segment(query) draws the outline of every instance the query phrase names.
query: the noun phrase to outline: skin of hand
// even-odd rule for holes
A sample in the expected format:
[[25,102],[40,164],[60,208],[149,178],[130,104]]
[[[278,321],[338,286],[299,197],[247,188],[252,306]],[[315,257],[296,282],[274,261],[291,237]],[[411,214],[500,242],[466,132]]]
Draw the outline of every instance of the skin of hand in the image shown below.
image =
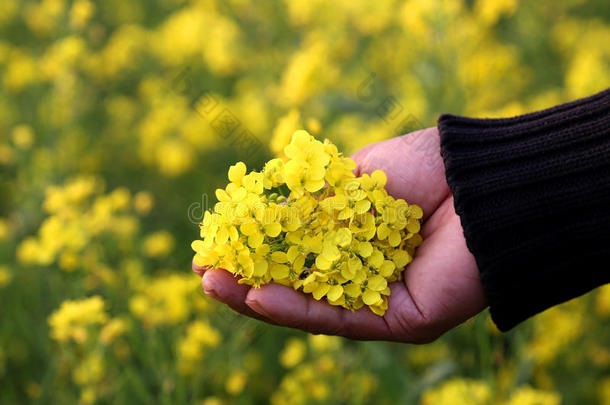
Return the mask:
[[269,284],[256,288],[238,284],[235,276],[222,269],[205,270],[193,264],[193,270],[201,276],[204,292],[209,296],[226,304],[237,312],[273,324],[296,328],[313,333],[334,335],[363,340],[382,340],[412,343],[428,343],[483,310],[487,306],[475,259],[467,248],[459,218],[455,213],[453,199],[445,178],[444,164],[440,155],[440,140],[437,128],[433,127],[369,145],[352,155],[357,164],[356,175],[382,169],[387,175],[386,189],[392,196],[420,206],[424,212],[421,234],[424,239],[404,274],[403,280],[390,284],[389,308],[383,317],[374,314],[366,307],[353,311],[330,305],[323,300],[317,302],[312,296],[278,284]]

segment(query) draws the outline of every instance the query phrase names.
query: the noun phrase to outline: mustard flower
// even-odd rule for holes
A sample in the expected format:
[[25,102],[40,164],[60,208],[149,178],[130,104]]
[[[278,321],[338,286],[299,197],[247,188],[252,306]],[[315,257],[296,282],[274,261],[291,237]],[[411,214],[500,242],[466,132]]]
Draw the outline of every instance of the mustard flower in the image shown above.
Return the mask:
[[56,341],[61,342],[75,341],[77,343],[84,343],[88,338],[90,327],[104,324],[108,318],[104,308],[104,300],[99,296],[94,296],[89,298],[72,301],[64,301],[61,305],[59,309],[52,313],[48,320],[51,331],[51,335]]
[[344,157],[330,141],[320,142],[304,130],[297,130],[284,150],[287,161],[278,158],[267,162],[261,172],[248,172],[245,164],[240,161],[228,169],[229,185],[215,192],[219,201],[212,210],[206,212],[200,227],[202,239],[192,242],[195,263],[200,266],[223,268],[239,277],[239,283],[255,286],[275,282],[312,295],[317,300],[325,299],[329,304],[355,310],[367,305],[376,314],[383,315],[388,307],[389,283],[401,279],[403,269],[412,261],[416,248],[422,241],[419,231],[423,213],[420,207],[392,197],[384,189],[388,177],[380,170],[357,177],[352,173],[356,166],[352,159]]

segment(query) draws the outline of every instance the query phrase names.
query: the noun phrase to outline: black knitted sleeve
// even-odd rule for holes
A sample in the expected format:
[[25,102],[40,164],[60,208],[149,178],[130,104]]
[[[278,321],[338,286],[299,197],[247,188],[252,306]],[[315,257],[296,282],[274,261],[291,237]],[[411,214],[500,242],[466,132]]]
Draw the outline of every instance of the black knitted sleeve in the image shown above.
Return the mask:
[[445,114],[438,119],[438,126],[441,137],[441,153],[445,164],[447,180],[454,197],[456,212],[460,217],[468,247],[475,257],[489,302],[492,317],[500,330],[506,331],[527,318],[552,306],[580,295],[610,281],[610,88],[593,96],[541,111],[506,119],[475,119]]

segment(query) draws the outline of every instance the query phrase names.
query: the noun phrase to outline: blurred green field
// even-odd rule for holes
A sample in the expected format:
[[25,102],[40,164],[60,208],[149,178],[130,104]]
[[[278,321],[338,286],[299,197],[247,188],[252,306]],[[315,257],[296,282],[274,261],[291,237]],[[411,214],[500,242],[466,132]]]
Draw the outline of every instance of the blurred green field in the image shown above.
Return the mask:
[[485,312],[430,345],[417,346],[313,336],[243,318],[205,297],[191,268],[190,241],[197,239],[202,210],[215,202],[214,189],[225,185],[228,166],[241,159],[252,169],[281,152],[294,130],[304,128],[320,138],[329,138],[348,154],[367,144],[434,124],[440,112],[491,117],[512,116],[591,94],[610,86],[610,8],[605,0],[520,1],[516,0],[336,0],[257,0],[106,0],[1,0],[0,15],[0,404],[397,404],[473,404],[548,405],[586,403],[610,404],[610,286],[548,311],[508,333],[498,333]]

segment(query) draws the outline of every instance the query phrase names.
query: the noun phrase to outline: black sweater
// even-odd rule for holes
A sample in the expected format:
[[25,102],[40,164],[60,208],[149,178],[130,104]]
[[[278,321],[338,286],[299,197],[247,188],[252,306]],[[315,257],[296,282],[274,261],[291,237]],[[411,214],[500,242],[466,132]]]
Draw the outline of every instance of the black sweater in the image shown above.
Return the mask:
[[468,247],[475,257],[489,302],[492,318],[501,331],[507,330],[529,317],[550,307],[580,295],[610,281],[610,88],[593,96],[541,111],[506,119],[475,119],[445,114],[437,120],[441,138],[441,153],[445,164],[447,180],[454,197],[456,212],[460,217]]

